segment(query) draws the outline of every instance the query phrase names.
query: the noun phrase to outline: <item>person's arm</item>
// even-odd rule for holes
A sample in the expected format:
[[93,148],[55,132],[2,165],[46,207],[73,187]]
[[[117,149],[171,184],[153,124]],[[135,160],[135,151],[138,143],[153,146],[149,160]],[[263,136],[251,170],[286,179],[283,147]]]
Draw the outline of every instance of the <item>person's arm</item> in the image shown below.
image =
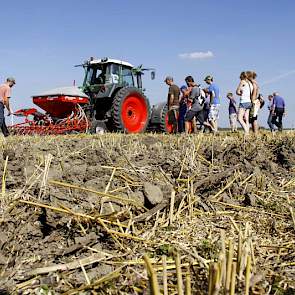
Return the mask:
[[271,107],[271,111],[274,116],[275,113],[275,109],[276,103],[275,98],[274,96]]
[[208,89],[208,92],[210,96],[210,105],[214,103],[213,102],[215,95],[214,91],[211,86],[211,84]]
[[251,100],[252,102],[255,101],[258,95],[258,88],[256,83],[252,83],[253,87],[252,95],[251,96]]
[[168,109],[170,110],[172,106],[174,99],[174,94],[170,94],[169,96],[169,100]]
[[242,88],[244,84],[243,81],[240,81],[240,82],[236,91],[236,94],[240,96],[242,95]]
[[174,95],[172,87],[170,85],[168,93],[168,102],[167,100],[168,106],[168,110],[170,110],[174,99]]

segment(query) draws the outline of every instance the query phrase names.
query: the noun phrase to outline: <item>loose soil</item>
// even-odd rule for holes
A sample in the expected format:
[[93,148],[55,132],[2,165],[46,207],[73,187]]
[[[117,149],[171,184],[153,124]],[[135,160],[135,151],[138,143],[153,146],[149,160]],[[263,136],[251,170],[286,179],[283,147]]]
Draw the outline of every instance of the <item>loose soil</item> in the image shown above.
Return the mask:
[[[289,132],[272,137],[267,134],[246,140],[239,134],[233,135],[225,133],[217,135],[174,136],[153,134],[139,135],[109,134],[97,136],[82,135],[42,137],[11,137],[1,143],[0,151],[3,159],[0,163],[2,186],[0,213],[0,294],[150,294],[149,277],[142,259],[144,254],[150,257],[162,289],[162,256],[166,256],[171,267],[168,271],[169,294],[176,292],[175,253],[180,253],[183,274],[190,272],[192,294],[207,294],[210,264],[218,263],[222,249],[221,235],[225,234],[226,248],[230,240],[234,245],[234,255],[239,263],[238,248],[239,236],[242,241],[245,256],[251,257],[250,291],[254,294],[295,294],[295,222],[294,218],[295,194],[295,133]],[[246,270],[241,266],[235,294],[244,294]]]

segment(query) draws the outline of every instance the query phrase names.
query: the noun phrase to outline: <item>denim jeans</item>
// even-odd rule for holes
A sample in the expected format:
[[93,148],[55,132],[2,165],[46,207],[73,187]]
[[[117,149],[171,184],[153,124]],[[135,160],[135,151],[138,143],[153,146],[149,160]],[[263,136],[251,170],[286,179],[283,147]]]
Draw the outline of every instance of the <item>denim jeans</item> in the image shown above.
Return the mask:
[[0,127],[4,136],[7,137],[9,134],[9,132],[5,122],[4,108],[5,108],[3,103],[1,101],[0,104]]
[[269,114],[268,118],[267,123],[271,131],[275,130],[274,129],[274,124],[272,122],[273,116],[272,112],[269,112]]

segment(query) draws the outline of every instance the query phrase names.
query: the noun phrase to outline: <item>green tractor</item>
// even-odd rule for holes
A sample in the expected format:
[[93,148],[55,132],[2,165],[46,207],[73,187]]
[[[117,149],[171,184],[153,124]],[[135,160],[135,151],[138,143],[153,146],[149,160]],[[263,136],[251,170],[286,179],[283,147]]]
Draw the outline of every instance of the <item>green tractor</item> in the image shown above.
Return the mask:
[[94,134],[102,129],[106,129],[112,131],[122,131],[128,133],[137,133],[144,132],[148,127],[151,115],[149,102],[147,98],[144,94],[142,83],[142,76],[145,71],[151,71],[151,78],[155,79],[155,71],[152,69],[145,69],[141,66],[137,68],[126,62],[109,58],[99,59],[92,58],[81,65],[85,70],[85,77],[81,91],[88,95],[90,101],[87,112],[89,118],[93,118],[91,130]]

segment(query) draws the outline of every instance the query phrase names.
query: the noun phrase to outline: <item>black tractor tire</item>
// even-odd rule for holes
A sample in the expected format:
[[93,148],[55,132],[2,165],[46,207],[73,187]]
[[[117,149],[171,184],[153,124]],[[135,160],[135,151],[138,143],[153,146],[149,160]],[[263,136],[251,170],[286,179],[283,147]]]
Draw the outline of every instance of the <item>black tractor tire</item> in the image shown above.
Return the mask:
[[113,100],[112,109],[112,120],[113,130],[117,131],[129,133],[141,133],[145,131],[149,123],[150,117],[150,105],[148,100],[146,96],[137,88],[126,87],[119,90],[116,94]]

